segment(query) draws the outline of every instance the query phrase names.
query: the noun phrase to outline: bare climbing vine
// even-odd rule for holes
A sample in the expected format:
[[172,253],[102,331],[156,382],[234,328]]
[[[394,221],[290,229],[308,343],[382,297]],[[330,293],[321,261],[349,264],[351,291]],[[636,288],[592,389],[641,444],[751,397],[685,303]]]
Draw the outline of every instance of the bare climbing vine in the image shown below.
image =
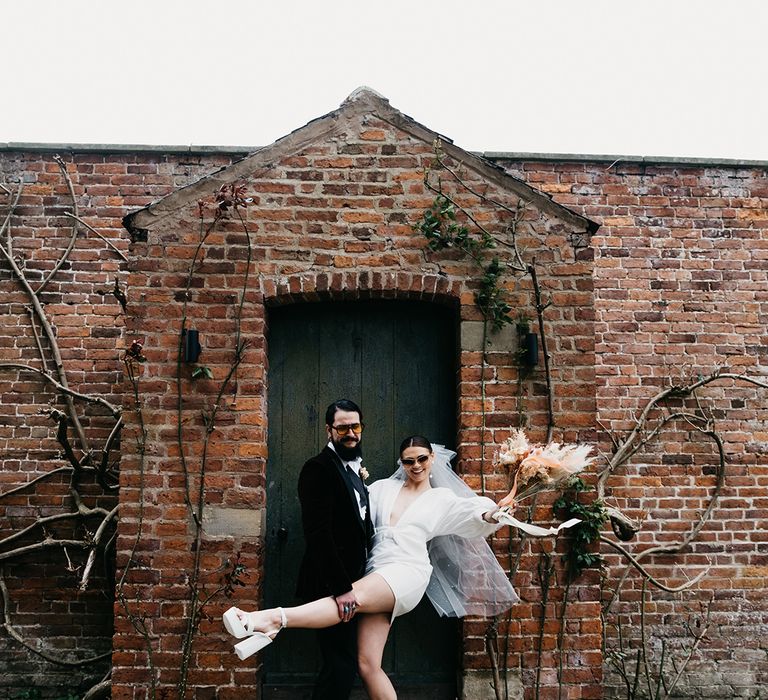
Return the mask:
[[[474,299],[483,317],[483,327],[481,375],[482,436],[480,473],[481,493],[485,492],[486,378],[488,331],[495,332],[509,324],[518,324],[518,338],[523,336],[521,329],[528,331],[529,325],[520,312],[516,318],[509,314],[514,310],[507,300],[506,275],[530,277],[539,338],[544,360],[543,372],[546,386],[547,442],[551,441],[555,429],[554,394],[550,357],[545,330],[545,312],[552,302],[544,299],[538,277],[535,257],[526,263],[519,244],[519,226],[525,213],[526,202],[520,198],[515,206],[509,206],[474,189],[448,161],[438,140],[434,144],[434,162],[424,173],[424,185],[436,198],[413,228],[427,239],[427,248],[434,253],[453,249],[470,258],[478,270],[479,277]],[[486,630],[485,644],[494,680],[494,690],[497,700],[508,696],[507,679],[507,665],[511,611],[508,615],[501,664],[499,660],[498,618],[491,620]],[[460,192],[496,209],[503,224],[503,233],[496,232],[483,225],[468,206],[461,204],[462,196],[449,194],[443,186],[443,176],[459,188]],[[510,578],[514,580],[527,538],[521,533],[516,553],[513,554],[513,539],[509,539]],[[518,414],[522,415],[522,376],[528,373],[518,349]],[[547,576],[539,576],[545,601],[553,568],[547,566]],[[538,647],[539,669],[543,646],[540,638]],[[540,676],[537,671],[535,693],[539,694]],[[529,509],[529,520],[532,515],[536,501],[535,496]],[[496,253],[497,249],[503,249],[504,257]],[[542,612],[547,608],[544,602]]]
[[[237,552],[232,562],[225,565],[225,576],[213,590],[208,590],[201,566],[203,547],[203,520],[206,501],[206,473],[208,453],[219,413],[224,407],[224,394],[232,389],[232,383],[247,348],[247,342],[242,339],[242,313],[248,288],[252,254],[252,242],[242,211],[251,201],[245,194],[245,185],[223,185],[215,197],[212,218],[206,223],[207,201],[199,202],[200,224],[200,239],[188,271],[183,301],[181,329],[177,354],[176,386],[177,390],[177,443],[185,481],[185,500],[193,526],[193,565],[186,575],[189,593],[186,617],[186,628],[182,643],[181,675],[177,687],[179,698],[185,698],[195,636],[204,617],[206,605],[222,592],[231,595],[233,585],[240,585],[245,571]],[[193,479],[190,465],[185,453],[183,410],[183,341],[188,322],[188,303],[191,298],[190,289],[207,240],[222,219],[232,215],[239,223],[246,245],[247,254],[242,286],[236,311],[233,356],[225,375],[221,381],[213,403],[200,414],[205,429]],[[192,488],[196,479],[197,489]]]
[[657,667],[652,669],[649,641],[650,633],[645,623],[649,586],[670,593],[679,593],[692,588],[706,577],[707,568],[694,575],[683,570],[686,581],[678,586],[670,586],[652,574],[644,562],[655,557],[682,553],[692,544],[706,523],[711,520],[726,481],[727,461],[724,445],[714,414],[706,408],[698,392],[707,385],[746,386],[768,389],[768,381],[744,374],[725,372],[718,369],[688,382],[671,383],[648,400],[634,423],[634,427],[623,436],[609,433],[612,444],[612,453],[597,478],[597,496],[605,500],[608,479],[630,463],[633,457],[662,438],[664,431],[679,425],[711,442],[716,454],[715,482],[706,507],[679,540],[666,544],[649,546],[639,551],[632,551],[623,543],[633,539],[642,528],[642,523],[632,519],[615,507],[606,506],[614,535],[619,541],[605,534],[599,534],[599,543],[619,553],[627,564],[609,595],[602,612],[605,633],[610,624],[610,614],[621,593],[630,572],[637,571],[643,578],[640,606],[641,634],[640,646],[633,657],[622,634],[621,618],[617,615],[618,648],[606,648],[606,658],[624,682],[629,700],[643,697],[665,699],[671,695],[710,628],[711,600],[685,622],[690,644],[680,658],[675,658],[663,639]]
[[[95,563],[99,556],[108,561],[114,554],[115,531],[118,509],[92,505],[98,498],[91,494],[93,486],[99,486],[102,495],[115,497],[117,486],[116,464],[112,458],[117,447],[123,423],[122,408],[100,395],[78,391],[70,385],[66,363],[61,352],[54,323],[46,310],[45,290],[68,263],[82,230],[94,232],[79,216],[77,199],[67,165],[56,155],[55,161],[66,186],[71,210],[66,213],[72,224],[65,249],[47,272],[40,272],[28,267],[23,250],[15,250],[13,229],[24,187],[23,179],[2,188],[7,198],[7,210],[0,226],[0,257],[11,274],[11,279],[23,292],[37,356],[33,360],[0,362],[0,372],[20,377],[28,377],[40,382],[52,396],[44,412],[55,426],[56,440],[60,446],[59,465],[24,483],[0,493],[0,501],[28,491],[39,484],[61,475],[69,476],[69,498],[63,501],[61,512],[48,515],[38,515],[31,523],[0,540],[0,592],[3,608],[2,625],[8,635],[30,652],[53,664],[70,668],[86,667],[110,659],[110,652],[80,659],[70,651],[51,649],[49,643],[29,639],[20,632],[12,617],[11,595],[5,580],[5,572],[20,564],[29,556],[46,551],[60,551],[67,562],[67,571],[78,575],[80,592],[89,588]],[[98,408],[98,420],[109,420],[113,423],[105,440],[97,443],[83,424],[84,407],[93,407],[92,415]],[[103,697],[104,679],[100,678],[87,694],[90,698]],[[124,259],[123,255],[110,244],[113,253]]]
[[[69,194],[70,209],[63,214],[72,223],[66,248],[47,273],[39,273],[27,268],[24,255],[14,249],[13,226],[24,188],[22,179],[13,187],[1,186],[9,205],[0,225],[0,257],[11,273],[11,278],[26,294],[30,328],[37,354],[36,361],[0,361],[0,372],[37,379],[52,395],[46,413],[53,423],[60,450],[60,464],[24,483],[0,493],[0,500],[11,498],[59,475],[69,475],[69,500],[64,503],[61,513],[36,517],[33,522],[0,540],[0,596],[2,600],[2,629],[30,652],[56,665],[77,669],[110,660],[111,652],[78,659],[70,652],[52,649],[42,640],[27,639],[13,622],[10,593],[4,575],[6,569],[37,553],[56,549],[64,554],[70,571],[79,575],[79,591],[87,590],[97,558],[114,559],[118,505],[110,509],[87,505],[94,500],[92,486],[97,483],[102,493],[116,499],[118,478],[116,459],[126,411],[134,415],[136,450],[138,458],[138,513],[131,551],[113,590],[126,618],[144,641],[149,675],[149,698],[167,697],[167,689],[159,690],[154,657],[158,640],[141,605],[140,585],[133,575],[148,565],[138,555],[144,534],[144,517],[147,443],[148,437],[141,385],[142,366],[146,359],[141,341],[133,340],[122,356],[123,374],[130,388],[127,407],[114,404],[99,394],[79,391],[70,385],[66,360],[60,348],[55,323],[46,312],[45,289],[67,267],[80,235],[92,235],[105,243],[110,253],[125,261],[125,255],[80,216],[71,177],[62,158],[55,158]],[[236,551],[219,571],[201,572],[207,456],[218,416],[248,344],[241,337],[241,321],[251,264],[251,239],[241,211],[249,202],[242,185],[223,186],[211,202],[200,202],[201,239],[188,272],[181,331],[186,327],[191,283],[208,236],[224,218],[234,216],[240,223],[247,250],[244,279],[235,316],[235,344],[232,361],[211,406],[200,416],[205,426],[203,444],[192,468],[184,450],[180,451],[185,477],[185,499],[194,529],[193,562],[186,576],[189,593],[177,697],[185,698],[194,640],[209,603],[220,595],[231,596],[247,572]],[[96,411],[101,420],[113,421],[105,439],[96,444],[83,423],[83,407],[92,407],[90,421]],[[108,696],[111,685],[109,673],[102,675],[83,696],[91,700]],[[178,442],[183,445],[182,408],[183,388],[180,344],[177,367],[178,407]],[[113,295],[124,312],[128,301],[117,274],[112,289],[102,293]],[[83,495],[83,486],[89,486],[88,496]],[[108,570],[114,576],[114,560]]]

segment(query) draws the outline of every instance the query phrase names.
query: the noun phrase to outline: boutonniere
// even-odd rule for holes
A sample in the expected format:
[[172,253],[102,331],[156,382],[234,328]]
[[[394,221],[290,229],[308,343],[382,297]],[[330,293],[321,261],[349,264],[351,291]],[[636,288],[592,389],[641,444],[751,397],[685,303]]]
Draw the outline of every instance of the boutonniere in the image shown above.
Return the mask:
[[367,480],[369,476],[369,473],[365,467],[360,467],[359,471],[359,475],[363,481]]

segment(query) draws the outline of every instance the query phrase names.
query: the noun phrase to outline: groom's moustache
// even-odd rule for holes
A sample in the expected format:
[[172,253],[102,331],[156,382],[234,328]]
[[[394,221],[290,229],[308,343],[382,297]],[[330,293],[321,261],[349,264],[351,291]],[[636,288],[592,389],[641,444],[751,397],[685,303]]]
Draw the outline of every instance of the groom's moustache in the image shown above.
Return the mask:
[[355,438],[351,444],[347,444],[343,441],[333,444],[337,452],[342,459],[352,459],[362,456],[361,442],[359,438]]

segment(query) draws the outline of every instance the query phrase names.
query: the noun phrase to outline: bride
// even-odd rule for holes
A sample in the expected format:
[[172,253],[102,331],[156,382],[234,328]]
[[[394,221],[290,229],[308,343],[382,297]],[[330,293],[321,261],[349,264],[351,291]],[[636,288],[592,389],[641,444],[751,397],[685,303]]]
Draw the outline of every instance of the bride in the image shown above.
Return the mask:
[[389,478],[374,482],[370,488],[371,515],[375,529],[374,542],[364,577],[352,585],[357,603],[345,608],[341,618],[334,597],[328,597],[298,606],[247,612],[231,607],[224,615],[224,625],[229,633],[245,640],[234,645],[238,656],[243,659],[269,644],[283,627],[323,629],[348,620],[357,612],[363,613],[358,624],[358,659],[359,671],[369,697],[375,700],[396,699],[395,690],[382,668],[382,657],[392,621],[416,607],[425,593],[440,614],[452,616],[479,615],[492,616],[506,610],[519,599],[484,538],[503,526],[492,517],[499,507],[493,500],[476,495],[451,469],[450,459],[456,454],[420,436],[405,439],[400,447],[399,469]]

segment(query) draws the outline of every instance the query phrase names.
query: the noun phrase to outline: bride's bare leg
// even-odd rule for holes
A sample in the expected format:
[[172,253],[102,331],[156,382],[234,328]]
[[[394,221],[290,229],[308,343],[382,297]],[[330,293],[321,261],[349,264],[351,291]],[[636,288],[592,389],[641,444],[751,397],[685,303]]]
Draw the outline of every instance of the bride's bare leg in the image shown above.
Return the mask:
[[365,614],[358,622],[358,663],[359,671],[370,700],[396,700],[397,696],[390,680],[382,668],[382,661],[383,653],[390,629],[390,613]]
[[[316,629],[333,626],[340,621],[337,604],[331,596],[298,606],[283,608],[287,622],[287,627]],[[357,613],[371,613],[392,612],[394,605],[394,595],[382,577],[377,574],[371,574],[354,583],[353,587],[358,603]],[[250,613],[243,613],[242,618],[251,619],[254,631],[269,632],[279,628],[281,624],[281,614],[278,608]]]

